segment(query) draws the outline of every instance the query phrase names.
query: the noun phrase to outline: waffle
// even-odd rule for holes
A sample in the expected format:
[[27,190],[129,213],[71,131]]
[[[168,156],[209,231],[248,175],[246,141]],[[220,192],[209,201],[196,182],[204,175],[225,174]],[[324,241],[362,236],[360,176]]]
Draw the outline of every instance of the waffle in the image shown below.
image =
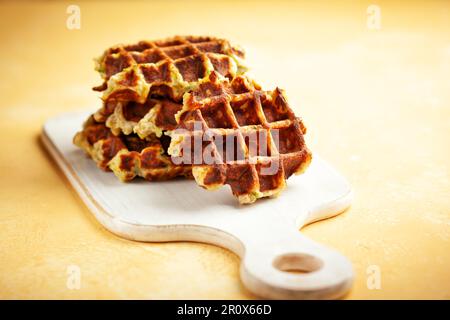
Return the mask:
[[105,82],[100,86],[93,89],[104,92],[102,98],[105,102],[112,101],[133,101],[144,104],[148,96],[169,97],[175,101],[181,101],[184,93],[190,90],[197,81],[206,77],[213,71],[231,79],[235,76],[243,73],[247,70],[243,63],[244,54],[242,50],[229,44],[226,40],[210,37],[177,36],[172,38],[156,41],[142,41],[134,45],[121,45],[110,48],[97,60],[97,68]]
[[199,185],[207,189],[215,189],[226,184],[230,186],[233,194],[238,197],[239,203],[251,203],[262,197],[276,196],[285,188],[287,179],[294,173],[299,174],[305,170],[311,161],[311,154],[305,144],[303,136],[307,131],[300,118],[296,117],[287,102],[284,93],[278,88],[272,91],[263,91],[257,87],[243,83],[237,87],[213,72],[208,79],[191,92],[185,95],[183,108],[176,116],[179,126],[177,130],[171,132],[172,140],[168,151],[175,163],[192,164],[192,174]]
[[94,118],[101,122],[105,122],[106,126],[116,135],[124,134],[127,135],[134,133],[138,135],[142,140],[149,136],[154,135],[161,137],[164,131],[175,129],[177,124],[175,118],[175,114],[182,109],[182,104],[176,103],[166,99],[149,99],[143,104],[132,102],[122,102],[117,104],[108,116],[102,115],[94,114]]
[[[134,133],[138,135],[141,139],[145,139],[149,135],[155,135],[160,138],[165,131],[175,130],[177,123],[175,116],[182,108],[183,104],[174,102],[170,100],[161,98],[163,99],[149,99],[143,104],[132,102],[119,102],[113,107],[104,109],[102,113],[95,113],[94,118],[100,122],[105,122],[107,127],[116,135],[123,134],[128,135]],[[251,87],[260,87],[252,80],[243,76],[237,76],[231,81],[230,86],[240,91],[247,90]],[[199,81],[199,86],[209,82],[209,78]],[[224,78],[221,75],[214,73],[214,77],[219,77]]]
[[74,143],[86,151],[101,169],[113,171],[120,180],[127,181],[139,176],[149,180],[165,180],[179,176],[194,177],[198,184],[207,189],[215,189],[227,184],[241,203],[251,203],[260,198],[278,195],[286,187],[286,180],[293,174],[301,174],[311,162],[311,154],[305,144],[303,135],[307,132],[302,120],[293,113],[282,90],[263,91],[260,86],[245,75],[247,69],[243,62],[244,54],[242,50],[233,46],[226,40],[210,37],[177,36],[172,38],[156,41],[144,41],[131,45],[120,45],[110,48],[97,60],[96,69],[101,75],[104,84],[93,89],[102,92],[103,106],[87,120],[82,130],[74,138]]
[[84,125],[83,130],[77,133],[74,138],[74,144],[83,149],[96,163],[98,167],[106,171],[111,170],[121,181],[128,181],[138,176],[142,177],[148,180],[165,180],[173,178],[177,176],[191,176],[191,167],[186,165],[175,165],[165,151],[168,143],[168,139],[159,139],[153,135],[144,140],[135,135],[116,135],[102,123],[98,122],[91,116]]

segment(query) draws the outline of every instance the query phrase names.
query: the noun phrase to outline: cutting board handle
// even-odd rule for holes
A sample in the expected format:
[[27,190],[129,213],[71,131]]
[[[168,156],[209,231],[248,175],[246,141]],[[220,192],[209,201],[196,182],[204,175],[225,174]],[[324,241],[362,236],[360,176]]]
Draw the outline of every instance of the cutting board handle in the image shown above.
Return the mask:
[[[115,177],[99,171],[94,164],[72,145],[72,137],[88,114],[64,114],[46,122],[42,138],[44,144],[96,218],[107,229],[124,238],[141,241],[194,241],[212,243],[232,250],[241,257],[241,277],[244,284],[250,291],[263,298],[289,299],[329,299],[341,297],[351,285],[353,275],[351,265],[348,260],[339,254],[304,237],[298,229],[305,224],[336,215],[348,208],[351,202],[351,188],[345,179],[316,155],[307,171],[300,177],[292,182],[279,199],[261,200],[250,206],[237,206],[227,190],[219,194],[209,193],[194,187],[187,187],[188,181],[152,184],[136,183],[125,186],[117,182]],[[292,274],[291,269],[302,272]]]
[[256,295],[274,299],[332,299],[339,298],[349,290],[352,282],[353,275],[351,263],[342,255],[322,245],[316,243],[301,234],[293,224],[282,220],[274,220],[270,228],[254,228],[251,237],[245,236],[248,232],[239,237],[243,245],[244,252],[241,267],[241,278],[245,286]]

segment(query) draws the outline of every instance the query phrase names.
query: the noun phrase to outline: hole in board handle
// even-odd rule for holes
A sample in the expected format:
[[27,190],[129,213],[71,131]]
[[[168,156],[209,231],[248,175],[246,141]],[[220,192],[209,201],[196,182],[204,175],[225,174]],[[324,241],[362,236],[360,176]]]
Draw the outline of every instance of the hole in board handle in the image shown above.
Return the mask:
[[322,260],[311,255],[302,253],[286,253],[276,257],[273,262],[273,266],[280,271],[298,274],[310,273],[319,270],[323,265]]

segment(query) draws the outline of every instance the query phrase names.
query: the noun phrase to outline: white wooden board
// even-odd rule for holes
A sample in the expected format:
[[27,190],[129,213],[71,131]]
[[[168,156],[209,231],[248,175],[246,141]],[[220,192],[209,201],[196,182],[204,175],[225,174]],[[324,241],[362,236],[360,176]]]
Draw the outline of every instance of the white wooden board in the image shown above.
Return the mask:
[[[352,192],[346,180],[316,155],[306,173],[300,176],[293,176],[288,181],[288,186],[278,198],[259,200],[251,205],[239,205],[227,186],[215,192],[203,190],[193,181],[180,179],[166,182],[149,182],[137,179],[130,183],[120,183],[112,172],[103,172],[79,149],[72,144],[72,138],[88,115],[84,112],[63,114],[47,121],[43,128],[42,141],[75,189],[99,222],[110,231],[124,238],[140,241],[193,241],[210,243],[230,249],[241,257],[241,280],[250,291],[263,298],[280,299],[331,299],[340,297],[349,290],[353,277],[352,267],[348,260],[340,254],[303,236],[299,229],[306,224],[336,215],[344,211],[351,204]],[[293,269],[304,272],[286,272]]]

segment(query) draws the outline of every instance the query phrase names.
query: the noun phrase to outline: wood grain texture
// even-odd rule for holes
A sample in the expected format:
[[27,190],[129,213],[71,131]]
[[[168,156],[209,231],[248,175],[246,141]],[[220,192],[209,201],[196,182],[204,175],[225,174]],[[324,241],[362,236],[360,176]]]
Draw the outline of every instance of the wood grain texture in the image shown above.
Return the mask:
[[[65,111],[74,111],[86,106],[99,107],[99,98],[89,89],[101,81],[93,69],[92,59],[113,43],[157,38],[180,33],[211,34],[228,38],[246,48],[254,75],[268,86],[277,85],[286,89],[292,106],[303,116],[308,129],[307,143],[348,178],[355,191],[355,201],[351,209],[342,215],[303,229],[306,236],[335,249],[350,259],[356,274],[354,287],[347,298],[450,298],[450,161],[450,86],[449,1],[377,2],[382,10],[381,30],[369,30],[366,25],[368,2],[329,2],[251,1],[241,4],[237,2],[194,2],[185,7],[181,1],[131,2],[79,2],[82,16],[81,29],[70,31],[65,27],[67,2],[4,2],[0,3],[0,66],[2,71],[0,117],[2,151],[0,157],[0,298],[254,298],[239,281],[239,258],[229,251],[208,245],[187,243],[145,244],[121,239],[104,230],[93,218],[37,141],[44,120]],[[83,273],[81,290],[67,290],[67,272],[68,265],[78,265]],[[367,286],[367,270],[374,264],[381,270],[381,290],[370,290]],[[149,19],[149,12],[160,12]]]

